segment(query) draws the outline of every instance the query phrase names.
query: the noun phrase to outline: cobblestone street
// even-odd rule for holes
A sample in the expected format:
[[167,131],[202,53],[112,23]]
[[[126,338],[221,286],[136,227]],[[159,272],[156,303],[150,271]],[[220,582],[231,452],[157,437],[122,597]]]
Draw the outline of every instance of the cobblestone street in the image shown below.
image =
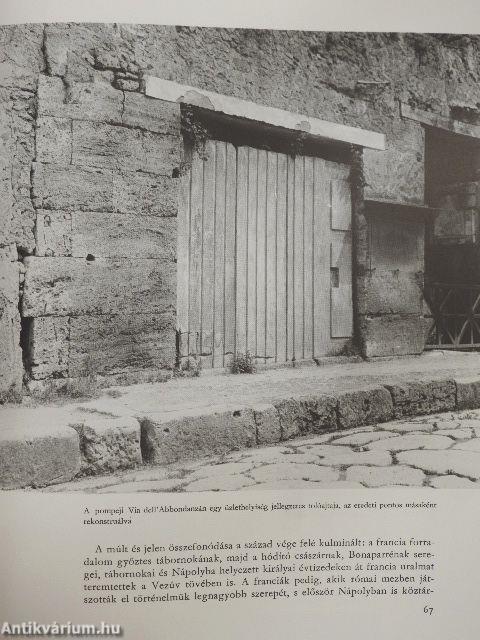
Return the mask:
[[48,487],[45,491],[82,491],[96,493],[169,492],[318,488],[359,488],[406,487],[445,488],[480,488],[480,410],[433,415],[409,420],[399,420],[379,425],[288,441],[279,446],[269,446],[245,450],[193,462],[159,467],[152,466],[111,476],[85,478],[67,484]]

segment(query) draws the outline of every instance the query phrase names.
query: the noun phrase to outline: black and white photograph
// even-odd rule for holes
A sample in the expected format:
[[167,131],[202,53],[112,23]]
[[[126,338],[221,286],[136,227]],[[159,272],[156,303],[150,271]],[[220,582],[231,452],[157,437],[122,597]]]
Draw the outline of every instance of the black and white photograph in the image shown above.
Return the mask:
[[85,23],[3,24],[0,31],[0,488],[6,491],[111,493],[288,490],[411,488],[422,490],[480,488],[480,36],[442,33],[365,32]]

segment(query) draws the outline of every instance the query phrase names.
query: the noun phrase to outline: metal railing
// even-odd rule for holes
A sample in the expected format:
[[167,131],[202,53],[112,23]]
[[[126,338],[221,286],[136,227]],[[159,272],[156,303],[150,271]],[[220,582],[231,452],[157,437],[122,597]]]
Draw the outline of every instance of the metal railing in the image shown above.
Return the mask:
[[426,345],[426,349],[441,349],[474,350],[480,349],[480,285],[468,284],[432,283],[425,286],[424,297],[430,309],[431,326],[429,332]]

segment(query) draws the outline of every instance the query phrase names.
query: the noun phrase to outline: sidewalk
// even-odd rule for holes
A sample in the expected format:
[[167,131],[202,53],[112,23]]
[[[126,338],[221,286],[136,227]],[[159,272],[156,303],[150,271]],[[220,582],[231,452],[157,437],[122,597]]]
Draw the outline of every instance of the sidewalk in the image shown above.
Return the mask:
[[331,434],[341,430],[389,422],[393,419],[480,407],[480,355],[442,352],[431,352],[418,357],[379,361],[277,369],[249,375],[204,375],[197,378],[176,379],[163,383],[143,384],[104,390],[99,399],[38,408],[14,407],[0,409],[0,488],[15,488],[63,483],[79,475],[105,474],[136,467],[146,462],[162,466],[291,440],[301,436]]

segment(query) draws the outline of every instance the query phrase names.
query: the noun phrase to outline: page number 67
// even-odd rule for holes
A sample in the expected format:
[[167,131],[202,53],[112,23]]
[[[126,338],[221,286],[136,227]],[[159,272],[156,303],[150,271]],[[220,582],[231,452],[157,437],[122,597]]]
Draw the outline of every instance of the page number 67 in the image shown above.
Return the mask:
[[425,606],[423,610],[424,613],[431,616],[432,615],[434,610],[433,607],[429,606]]

